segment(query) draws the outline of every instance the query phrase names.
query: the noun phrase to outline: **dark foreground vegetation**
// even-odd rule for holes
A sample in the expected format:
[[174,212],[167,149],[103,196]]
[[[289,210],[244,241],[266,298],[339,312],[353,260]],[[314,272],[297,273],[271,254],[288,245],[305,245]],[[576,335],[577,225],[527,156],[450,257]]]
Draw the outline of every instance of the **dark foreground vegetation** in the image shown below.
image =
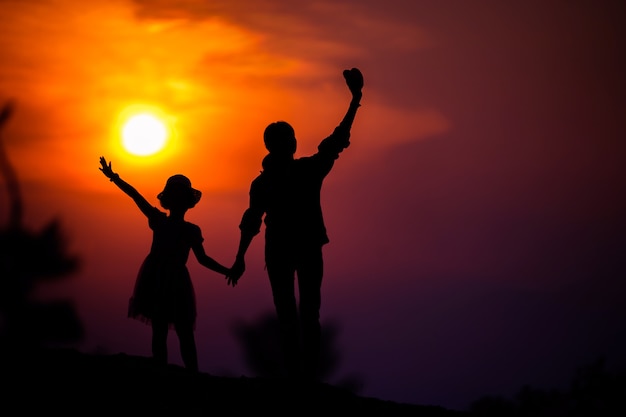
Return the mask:
[[29,412],[46,413],[80,413],[84,415],[107,413],[125,414],[131,412],[143,415],[214,416],[229,416],[274,413],[282,415],[332,415],[348,412],[352,415],[411,416],[418,417],[443,416],[461,416],[465,414],[435,406],[424,406],[398,403],[359,396],[349,391],[326,384],[296,383],[277,378],[220,377],[202,373],[193,373],[177,365],[157,366],[151,359],[123,354],[104,355],[86,354],[70,349],[41,349],[26,356],[4,357],[1,374],[5,410],[18,410],[21,416]]

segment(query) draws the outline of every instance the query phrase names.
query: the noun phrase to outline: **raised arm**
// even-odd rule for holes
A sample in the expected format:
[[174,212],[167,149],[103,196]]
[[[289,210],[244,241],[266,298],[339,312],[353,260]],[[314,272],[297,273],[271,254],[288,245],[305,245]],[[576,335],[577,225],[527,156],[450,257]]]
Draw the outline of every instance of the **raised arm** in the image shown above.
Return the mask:
[[101,167],[99,168],[107,178],[134,200],[137,205],[144,215],[149,216],[154,209],[146,199],[133,187],[119,177],[119,175],[112,170],[111,162],[107,162],[104,157],[100,157],[100,161]]
[[362,73],[356,67],[342,72],[347,85],[352,95],[352,97],[345,115],[340,123],[329,137],[323,140],[318,147],[319,152],[327,153],[332,153],[337,155],[350,145],[350,133],[362,96],[362,90],[364,83]]
[[360,101],[362,97],[362,90],[364,83],[362,73],[356,68],[351,68],[353,69],[343,71],[343,75],[347,85],[352,95],[352,99],[346,114],[340,124],[340,127],[344,129],[350,130],[351,128],[357,111],[360,106]]

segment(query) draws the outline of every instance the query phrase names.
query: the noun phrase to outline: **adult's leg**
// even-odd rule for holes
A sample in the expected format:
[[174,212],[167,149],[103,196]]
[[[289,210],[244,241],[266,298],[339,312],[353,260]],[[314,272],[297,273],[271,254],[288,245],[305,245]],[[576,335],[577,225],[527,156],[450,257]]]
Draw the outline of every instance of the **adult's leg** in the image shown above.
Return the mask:
[[279,248],[266,246],[266,264],[269,278],[272,290],[273,299],[278,319],[281,341],[287,374],[291,377],[299,377],[300,373],[300,340],[297,307],[296,302],[294,285],[295,275],[295,270],[292,266],[292,260],[287,251]]
[[302,331],[303,371],[306,378],[313,379],[319,379],[318,373],[320,356],[321,340],[320,309],[321,305],[321,288],[323,273],[323,268],[322,247],[316,247],[308,248],[299,255],[298,262],[298,266],[297,270],[300,304],[300,320]]
[[179,323],[174,325],[179,341],[181,354],[183,362],[186,368],[193,371],[198,371],[198,367],[197,352],[193,324],[187,323]]
[[167,321],[159,320],[152,320],[152,355],[155,361],[160,364],[167,364],[167,345],[168,325]]

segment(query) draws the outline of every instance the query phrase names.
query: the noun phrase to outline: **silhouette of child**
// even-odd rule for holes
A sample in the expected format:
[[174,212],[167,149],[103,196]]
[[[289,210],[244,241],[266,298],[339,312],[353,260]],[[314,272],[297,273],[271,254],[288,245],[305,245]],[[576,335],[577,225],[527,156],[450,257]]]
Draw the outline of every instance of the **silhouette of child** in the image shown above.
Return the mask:
[[151,204],[133,187],[113,172],[111,165],[104,157],[100,157],[101,170],[105,176],[135,201],[140,210],[148,219],[148,223],[153,232],[153,238],[150,251],[140,268],[129,304],[128,316],[152,326],[152,356],[158,363],[167,364],[167,337],[169,329],[173,327],[179,340],[182,359],[186,368],[194,371],[198,371],[197,354],[194,334],[195,330],[196,310],[195,294],[186,263],[191,249],[200,264],[221,274],[228,275],[230,270],[207,255],[204,250],[201,229],[196,225],[184,220],[184,216],[188,209],[193,208],[201,198],[201,192],[193,188],[189,179],[183,175],[173,175],[168,179],[162,192],[157,197],[162,207],[169,211],[169,215]]

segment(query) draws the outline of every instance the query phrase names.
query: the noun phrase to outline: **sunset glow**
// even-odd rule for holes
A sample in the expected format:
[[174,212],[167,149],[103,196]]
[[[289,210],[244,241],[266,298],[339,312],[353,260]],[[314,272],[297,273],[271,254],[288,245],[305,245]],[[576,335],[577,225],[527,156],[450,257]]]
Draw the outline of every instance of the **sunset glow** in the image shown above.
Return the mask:
[[148,112],[131,116],[124,124],[122,131],[123,146],[129,152],[135,155],[142,156],[146,156],[151,155],[163,149],[166,143],[168,134],[166,126],[163,121]]

